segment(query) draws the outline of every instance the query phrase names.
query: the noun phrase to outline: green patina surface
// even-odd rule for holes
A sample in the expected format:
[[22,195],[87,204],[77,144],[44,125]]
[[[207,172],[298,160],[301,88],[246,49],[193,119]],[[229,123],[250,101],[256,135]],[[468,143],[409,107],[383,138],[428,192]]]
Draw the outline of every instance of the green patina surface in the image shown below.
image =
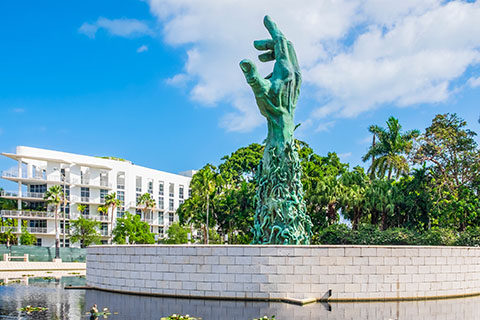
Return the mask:
[[261,62],[275,61],[273,72],[265,78],[260,76],[254,63],[249,60],[241,60],[240,66],[246,78],[254,93],[257,104],[262,115],[267,119],[268,127],[268,134],[263,158],[257,171],[257,177],[258,187],[256,197],[257,204],[253,229],[254,239],[253,244],[310,244],[312,222],[306,213],[301,180],[302,169],[294,141],[294,113],[300,90],[301,75],[295,51],[291,42],[287,40],[270,17],[266,16],[263,23],[273,39],[254,41],[254,48],[266,52],[258,56]]

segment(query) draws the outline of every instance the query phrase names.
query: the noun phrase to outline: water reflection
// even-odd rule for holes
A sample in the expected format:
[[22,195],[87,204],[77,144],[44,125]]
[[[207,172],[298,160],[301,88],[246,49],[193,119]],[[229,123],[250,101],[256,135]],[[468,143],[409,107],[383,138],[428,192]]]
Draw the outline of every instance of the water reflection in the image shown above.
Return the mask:
[[304,319],[306,320],[321,319],[350,320],[371,319],[403,319],[407,320],[460,319],[471,320],[480,319],[480,297],[471,298],[427,301],[375,303],[333,303],[329,305],[317,303],[303,307],[284,303],[220,301],[208,300],[163,298],[155,297],[139,296],[111,293],[93,290],[87,290],[86,295],[86,306],[96,304],[100,307],[108,307],[113,311],[120,312],[112,319],[157,319],[175,313],[189,314],[193,316],[201,317],[205,320],[223,320],[227,319],[242,320],[250,320],[265,315],[270,316],[275,315],[278,320]]
[[[121,294],[92,290],[65,290],[63,285],[68,284],[80,285],[83,279],[76,277],[64,277],[60,279],[29,279],[29,285],[15,284],[0,287],[0,319],[90,319],[85,315],[95,303],[100,311],[107,307],[113,314],[107,318],[115,320],[130,320],[135,319],[158,320],[162,317],[175,313],[188,314],[208,320],[249,320],[266,315],[270,316],[275,315],[278,320],[304,319],[308,320],[319,319],[354,320],[373,319],[397,319],[414,320],[418,319],[427,320],[439,319],[444,320],[451,319],[480,320],[480,315],[478,311],[480,304],[480,297],[459,299],[429,301],[376,303],[340,303],[324,304],[318,303],[302,307],[283,303],[255,302],[224,301],[189,299],[180,299],[140,296]],[[48,307],[47,311],[20,318],[18,310],[26,305]]]
[[[76,277],[64,277],[60,279],[51,278],[53,279],[32,278],[28,279],[28,286],[23,283],[18,283],[0,286],[0,319],[37,319],[41,320],[46,319],[81,319],[85,304],[85,290],[65,290],[63,286],[71,284],[81,284],[83,279]],[[35,312],[30,315],[22,314],[19,309],[28,305],[35,307],[48,307],[47,311]]]

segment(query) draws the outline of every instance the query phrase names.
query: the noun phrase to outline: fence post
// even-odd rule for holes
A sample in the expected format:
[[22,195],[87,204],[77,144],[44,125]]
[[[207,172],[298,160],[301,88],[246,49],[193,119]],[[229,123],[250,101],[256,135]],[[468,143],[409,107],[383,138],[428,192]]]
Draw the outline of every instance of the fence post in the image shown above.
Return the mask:
[[10,254],[7,253],[3,254],[3,260],[6,262],[10,261],[9,260],[9,255]]
[[24,254],[24,262],[29,262],[29,254]]

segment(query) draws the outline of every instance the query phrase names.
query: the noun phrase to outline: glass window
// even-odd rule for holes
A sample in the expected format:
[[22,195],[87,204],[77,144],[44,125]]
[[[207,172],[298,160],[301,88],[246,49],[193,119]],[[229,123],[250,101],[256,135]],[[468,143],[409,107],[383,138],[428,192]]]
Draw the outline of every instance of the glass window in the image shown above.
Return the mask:
[[151,179],[149,179],[148,184],[148,191],[146,191],[150,194],[153,194],[153,180]]
[[182,199],[184,198],[184,187],[185,186],[181,185],[179,187],[179,198]]
[[169,222],[171,225],[174,221],[174,214],[175,213],[171,212],[169,214]]
[[169,199],[169,211],[174,211],[174,199]]
[[188,194],[189,199],[190,198],[192,193],[192,189],[190,188],[189,187]]
[[164,193],[164,183],[165,182],[161,181],[159,183],[159,195],[162,195],[163,197]]
[[120,200],[121,204],[121,206],[124,206],[125,202],[125,192],[123,191],[117,191],[117,199]]
[[125,214],[125,208],[123,207],[118,207],[117,210],[117,217],[122,218]]
[[136,179],[136,192],[140,192],[141,194],[142,190],[142,177],[137,176]]
[[28,226],[31,228],[46,228],[47,226],[47,220],[27,220],[29,221]]
[[169,183],[169,197],[174,197],[174,183]]
[[105,198],[108,193],[108,190],[104,189],[100,189],[100,201],[101,203],[105,203]]
[[184,202],[184,200],[179,200],[179,206],[181,206]]
[[100,174],[100,186],[108,186],[108,173],[104,171],[103,170]]
[[42,193],[46,192],[47,188],[47,187],[46,183],[45,185],[30,185],[30,192],[35,193]]
[[158,220],[160,225],[163,225],[164,221],[164,213],[162,212],[158,212]]
[[161,210],[165,209],[164,208],[164,199],[163,197],[159,197],[158,200],[158,208]]
[[[70,241],[67,237],[65,240],[65,247],[69,247]],[[60,241],[60,246],[63,246],[63,239],[61,236]]]
[[125,173],[123,172],[118,172],[117,175],[117,189],[125,190]]
[[159,227],[158,230],[159,235],[161,238],[164,234],[164,228],[163,227]]
[[136,200],[135,204],[138,204],[138,202],[141,196],[141,193],[137,193],[136,196]]
[[88,202],[89,200],[90,195],[89,191],[90,191],[88,187],[81,187],[81,201],[84,202]]
[[42,239],[41,238],[37,238],[36,241],[35,247],[36,246],[40,246],[41,248],[42,244]]

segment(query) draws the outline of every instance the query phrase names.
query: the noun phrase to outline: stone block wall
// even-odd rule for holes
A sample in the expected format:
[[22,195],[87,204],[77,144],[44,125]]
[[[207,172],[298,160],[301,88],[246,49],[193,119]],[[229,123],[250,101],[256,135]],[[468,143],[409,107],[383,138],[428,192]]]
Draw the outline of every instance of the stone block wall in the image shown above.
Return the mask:
[[400,299],[456,296],[480,293],[480,248],[450,247],[363,246],[270,246],[138,245],[106,246],[91,246],[87,250],[87,285],[96,288],[115,291],[176,296],[252,299],[328,299],[332,301],[350,299]]

